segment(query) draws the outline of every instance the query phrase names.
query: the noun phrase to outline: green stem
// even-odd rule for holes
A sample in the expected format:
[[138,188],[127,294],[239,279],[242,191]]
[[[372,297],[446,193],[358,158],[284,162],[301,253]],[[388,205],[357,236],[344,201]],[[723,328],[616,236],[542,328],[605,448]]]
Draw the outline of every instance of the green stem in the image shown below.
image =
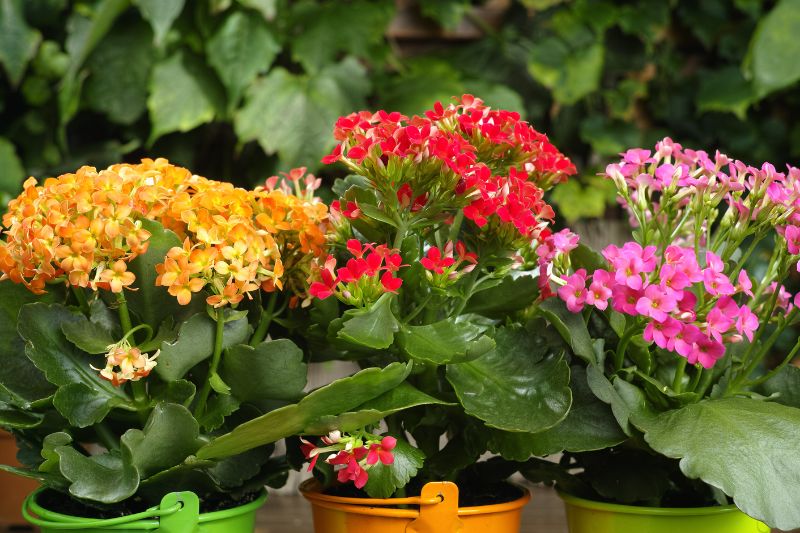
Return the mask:
[[710,386],[712,381],[713,375],[713,369],[703,369],[698,389],[695,392],[701,397],[703,397]]
[[73,285],[72,284],[71,289],[77,300],[80,308],[83,314],[88,316],[90,312],[90,309],[86,295],[82,287]]
[[122,329],[123,334],[127,334],[132,328],[132,325],[129,312],[124,294],[120,292],[121,293],[116,293],[116,297],[118,305],[118,312]]
[[634,322],[627,330],[623,332],[623,335],[618,344],[616,352],[614,354],[614,359],[615,371],[619,371],[623,368],[625,355],[628,346],[636,330],[638,329],[636,324]]
[[672,385],[672,389],[677,393],[681,393],[682,389],[682,384],[685,371],[687,364],[687,359],[680,357],[678,361],[676,370]]
[[421,303],[414,308],[414,310],[402,321],[406,324],[410,323],[427,305],[430,301],[433,295],[430,292]]
[[700,378],[702,374],[701,370],[695,368],[695,372],[686,390],[686,391],[690,392],[694,392],[698,385]]
[[[140,420],[144,424],[147,418],[147,392],[145,382],[138,380],[136,381],[131,381],[131,388],[139,414]],[[118,312],[121,326],[124,338],[135,331],[132,325],[125,295],[121,292],[116,294],[118,306]]]
[[108,451],[119,449],[118,439],[103,421],[93,426],[98,439]]
[[407,227],[407,222],[398,217],[397,224],[398,222],[397,231],[393,244],[393,249],[400,250],[403,241],[406,235]]
[[450,228],[448,236],[449,240],[454,243],[458,240],[458,236],[463,220],[464,216],[463,209],[458,211],[454,218],[453,223]]
[[263,341],[274,316],[274,311],[277,300],[277,292],[273,292],[270,296],[266,309],[262,312],[258,326],[249,343],[251,347],[255,347]]
[[204,413],[207,401],[211,388],[210,380],[216,373],[221,358],[222,350],[222,345],[224,330],[224,319],[223,308],[216,308],[216,328],[214,349],[208,374],[200,392],[194,414],[196,419]]
[[800,349],[800,338],[784,360],[777,366],[769,372],[762,376],[746,383],[746,386],[751,387],[759,385],[771,379],[776,375],[794,359]]

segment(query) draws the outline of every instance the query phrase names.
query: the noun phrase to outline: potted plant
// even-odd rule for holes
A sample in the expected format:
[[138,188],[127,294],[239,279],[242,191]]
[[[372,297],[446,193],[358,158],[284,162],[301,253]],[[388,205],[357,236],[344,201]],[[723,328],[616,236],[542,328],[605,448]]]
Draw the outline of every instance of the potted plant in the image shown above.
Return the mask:
[[[370,370],[389,364],[404,364],[408,374],[386,393],[356,410],[306,428],[306,438],[298,444],[317,479],[304,483],[300,490],[312,503],[317,531],[353,531],[361,526],[373,531],[448,531],[517,530],[527,491],[503,482],[517,468],[514,462],[478,462],[493,439],[523,431],[538,432],[560,423],[570,408],[569,368],[562,354],[542,339],[526,311],[540,295],[538,271],[571,246],[571,239],[564,233],[553,235],[547,227],[555,214],[543,198],[544,191],[576,171],[571,162],[515,112],[492,109],[468,94],[446,106],[438,103],[422,116],[407,117],[395,112],[362,112],[339,118],[334,131],[338,144],[324,162],[342,164],[351,174],[335,183],[328,256],[314,261],[309,289],[312,323],[304,333],[312,360],[349,359]],[[417,504],[420,510],[375,507]]]
[[[45,531],[81,528],[86,531],[157,529],[171,531],[253,531],[256,510],[266,499],[263,485],[279,486],[288,470],[282,457],[274,456],[274,442],[294,433],[247,442],[235,452],[207,453],[226,432],[302,399],[306,380],[304,354],[275,323],[284,308],[294,306],[303,295],[311,259],[323,251],[327,207],[312,196],[318,181],[300,168],[251,191],[206,179],[160,159],[98,171],[88,166],[38,185],[32,177],[3,217],[4,234],[0,244],[0,353],[0,424],[16,436],[22,467],[4,466],[4,470],[38,480],[43,486],[26,500],[23,513]],[[337,410],[319,410],[320,415],[337,415]]]
[[[541,305],[551,322],[570,344],[573,355],[585,368],[584,393],[611,407],[597,412],[591,425],[586,425],[583,446],[566,449],[558,465],[531,459],[521,470],[532,479],[557,481],[566,504],[571,532],[616,531],[752,532],[769,530],[765,524],[785,530],[800,527],[800,464],[796,459],[800,429],[800,404],[797,397],[798,369],[790,364],[800,347],[792,327],[798,323],[800,298],[793,297],[785,285],[800,260],[799,169],[791,167],[781,173],[767,162],[758,169],[720,154],[686,149],[666,138],[651,150],[631,149],[606,169],[634,226],[633,239],[622,246],[608,245],[600,256],[580,247],[572,254],[574,273],[559,279],[558,297]],[[542,437],[529,434],[523,443],[535,455]],[[592,441],[602,431],[618,432],[617,442]],[[779,363],[772,368],[764,364],[766,356],[778,356]]]

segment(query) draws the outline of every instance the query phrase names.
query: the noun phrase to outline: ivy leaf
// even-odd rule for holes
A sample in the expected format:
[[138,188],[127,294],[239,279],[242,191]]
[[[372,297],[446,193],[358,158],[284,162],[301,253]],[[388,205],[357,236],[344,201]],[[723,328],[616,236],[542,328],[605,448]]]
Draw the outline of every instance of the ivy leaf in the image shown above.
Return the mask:
[[181,463],[198,449],[202,442],[198,440],[199,430],[197,422],[187,408],[179,404],[159,403],[152,411],[143,430],[130,429],[123,434],[120,440],[122,448],[130,455],[132,463],[142,480]]
[[535,343],[531,333],[521,328],[506,328],[498,329],[495,339],[497,348],[470,362],[447,365],[447,376],[466,412],[486,422],[488,426],[508,431],[539,432],[554,426],[566,417],[572,402],[572,394],[569,388],[569,367],[562,356],[545,356],[548,347]]
[[588,46],[572,49],[559,39],[552,37],[538,42],[532,49],[528,64],[528,68],[533,78],[552,91],[553,97],[560,103],[569,105],[577,102],[598,89],[603,68],[605,53],[605,48],[602,42],[596,42]]
[[23,181],[25,178],[25,171],[15,149],[14,145],[6,138],[0,136],[0,166],[3,170],[0,174],[0,193],[16,194],[21,190]]
[[758,99],[750,82],[745,80],[740,69],[734,66],[730,66],[716,71],[705,73],[701,78],[700,88],[697,97],[698,111],[707,111],[731,112],[741,120],[745,120],[748,107]]
[[228,16],[222,25],[208,42],[207,50],[208,62],[215,70],[228,91],[228,103],[231,108],[235,108],[241,97],[243,90],[251,84],[258,74],[267,70],[281,49],[280,44],[270,29],[262,19],[243,12],[237,11]]
[[87,61],[87,67],[91,73],[84,85],[84,103],[90,109],[106,114],[111,121],[125,125],[134,123],[146,110],[147,86],[142,81],[148,79],[154,60],[151,33],[144,23],[122,25],[106,36]]
[[277,0],[238,0],[239,4],[245,7],[253,9],[259,12],[266,21],[271,21],[275,18],[277,10]]
[[407,377],[411,370],[411,364],[393,363],[381,369],[374,367],[363,370],[352,376],[335,381],[310,393],[298,403],[279,408],[240,425],[231,432],[216,438],[198,451],[196,455],[200,459],[212,459],[230,456],[300,433],[311,422],[327,415],[337,415],[350,410],[398,386]]
[[390,293],[385,293],[372,306],[366,309],[352,309],[344,312],[344,327],[337,332],[337,337],[359,346],[377,349],[390,347],[394,340],[394,333],[399,329],[399,324],[391,310],[391,303],[394,296]]
[[265,341],[254,347],[242,344],[235,345],[228,350],[223,358],[220,373],[223,380],[230,386],[232,394],[242,401],[247,402],[262,400],[295,400],[301,396],[307,380],[307,366],[304,361],[303,351],[288,339],[277,339],[269,341]]
[[602,216],[615,197],[616,190],[612,181],[599,178],[589,178],[587,186],[582,186],[578,180],[570,180],[554,190],[551,196],[552,202],[559,206],[559,212],[570,223],[574,222],[581,218],[597,218]]
[[796,60],[800,52],[800,43],[797,38],[800,28],[800,0],[781,0],[768,14],[761,19],[751,39],[749,51],[743,68],[751,74],[758,93],[762,97],[772,92],[794,84],[800,79],[800,64]]
[[338,116],[362,107],[370,86],[364,68],[351,57],[341,62],[327,67],[314,76],[294,75],[282,68],[275,68],[251,85],[245,97],[244,105],[234,117],[235,130],[241,142],[257,140],[267,154],[277,153],[285,166],[305,165],[319,161],[334,144],[329,130]]
[[[161,346],[161,351],[155,371],[163,379],[168,381],[182,379],[190,369],[199,363],[209,358],[213,354],[214,340],[216,333],[216,322],[205,314],[198,313],[194,315],[181,325],[177,339],[172,342],[164,342]],[[246,317],[225,323],[223,333],[223,348],[227,348],[244,342],[249,335],[249,326]]]
[[42,38],[40,32],[28,26],[23,13],[23,0],[0,0],[0,62],[3,66],[8,77],[14,87],[18,86],[22,79],[28,64],[34,57]]
[[153,29],[154,37],[154,45],[161,46],[167,33],[172,26],[175,20],[180,14],[184,7],[185,0],[133,0],[138,7],[142,17],[150,23]]
[[223,114],[225,98],[223,91],[213,74],[198,57],[187,52],[179,51],[156,65],[153,70],[150,86],[150,95],[147,103],[153,125],[149,143],[153,142],[164,134],[176,131],[185,132],[191,130],[200,125],[211,121],[218,115]]
[[729,495],[743,512],[776,528],[789,530],[800,527],[800,466],[795,459],[800,453],[800,442],[797,437],[800,420],[800,409],[757,400],[740,398],[726,398],[703,401],[653,416],[635,415],[634,424],[645,432],[645,440],[655,450],[668,457],[680,460],[681,471],[691,479],[699,478]]
[[369,477],[364,489],[371,498],[390,498],[399,487],[404,487],[424,464],[425,456],[423,452],[412,446],[403,439],[398,438],[395,449],[393,450],[394,462],[388,466],[379,461],[368,469]]

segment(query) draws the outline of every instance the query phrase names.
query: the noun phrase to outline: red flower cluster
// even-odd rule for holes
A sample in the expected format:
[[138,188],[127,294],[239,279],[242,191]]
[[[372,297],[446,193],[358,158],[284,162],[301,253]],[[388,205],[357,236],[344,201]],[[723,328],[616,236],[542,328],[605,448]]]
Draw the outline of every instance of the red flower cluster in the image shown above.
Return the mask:
[[[398,441],[392,436],[378,437],[381,441],[369,440],[364,444],[360,439],[343,438],[339,432],[334,432],[330,436],[321,438],[326,447],[318,447],[308,441],[302,440],[301,451],[310,462],[309,471],[313,469],[320,454],[339,450],[324,460],[336,468],[338,482],[345,483],[352,480],[356,488],[363,488],[369,479],[368,469],[380,462],[385,465],[390,465],[394,463],[394,456],[393,451]],[[353,442],[358,442],[358,446],[348,447]],[[346,449],[339,449],[344,445]]]
[[336,268],[336,258],[329,256],[321,267],[317,262],[312,277],[312,281],[309,288],[309,294],[320,299],[325,299],[335,294],[341,301],[351,305],[364,306],[374,302],[385,292],[396,292],[402,284],[402,280],[394,275],[402,266],[402,259],[399,253],[385,245],[363,244],[354,238],[347,241],[347,249],[353,257],[349,259],[344,267]]
[[[437,247],[431,247],[427,252],[426,256],[421,259],[420,263],[425,269],[429,271],[428,275],[435,286],[443,286],[456,281],[463,275],[470,272],[474,269],[478,262],[477,255],[472,252],[467,252],[464,243],[460,241],[455,244],[450,241],[446,243],[444,250]],[[468,264],[459,270],[463,263]]]

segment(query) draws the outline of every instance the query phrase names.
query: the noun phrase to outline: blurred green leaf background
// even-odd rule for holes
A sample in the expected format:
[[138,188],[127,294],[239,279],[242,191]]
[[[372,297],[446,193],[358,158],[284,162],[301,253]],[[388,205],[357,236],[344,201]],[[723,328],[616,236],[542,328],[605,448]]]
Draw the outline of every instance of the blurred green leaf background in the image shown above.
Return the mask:
[[385,109],[417,114],[436,101],[469,92],[496,106],[517,110],[575,160],[582,175],[552,196],[566,221],[603,215],[615,199],[609,183],[595,176],[619,152],[630,146],[649,145],[666,134],[689,147],[710,150],[717,148],[755,165],[768,160],[780,166],[800,157],[800,38],[800,0],[519,0],[0,0],[0,199],[5,203],[29,174],[39,178],[74,170],[84,164],[99,166],[161,155],[202,175],[250,186],[279,171],[302,165],[321,171],[319,160],[332,146],[332,126],[338,116],[360,109]]

